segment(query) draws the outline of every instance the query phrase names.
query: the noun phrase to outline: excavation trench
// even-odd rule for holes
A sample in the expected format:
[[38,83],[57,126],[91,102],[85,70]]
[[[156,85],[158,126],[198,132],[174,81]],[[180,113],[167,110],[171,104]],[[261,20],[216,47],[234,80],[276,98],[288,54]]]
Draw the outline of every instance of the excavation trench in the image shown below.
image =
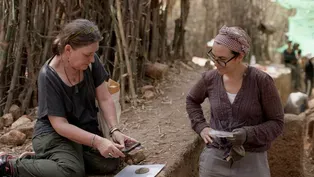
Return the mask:
[[[268,152],[268,156],[271,173],[271,177],[299,177],[304,176],[302,163],[303,149],[304,145],[303,141],[306,128],[305,127],[305,122],[304,115],[297,116],[286,114],[285,117],[285,126],[283,134],[276,139],[273,143],[271,148]],[[203,143],[199,137],[195,136],[194,142],[185,147],[181,147],[186,149],[182,155],[175,162],[171,163],[172,165],[167,167],[158,177],[194,177],[198,176],[198,164],[199,156],[204,147]]]

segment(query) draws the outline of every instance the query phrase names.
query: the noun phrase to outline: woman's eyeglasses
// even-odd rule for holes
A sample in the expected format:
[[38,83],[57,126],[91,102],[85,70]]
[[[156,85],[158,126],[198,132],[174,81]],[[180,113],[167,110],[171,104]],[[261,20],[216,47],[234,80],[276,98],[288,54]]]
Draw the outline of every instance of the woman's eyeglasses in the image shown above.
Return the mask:
[[210,60],[211,60],[215,63],[216,61],[220,66],[225,67],[226,67],[227,63],[231,61],[233,59],[237,57],[238,55],[236,54],[231,58],[226,61],[223,61],[219,59],[215,59],[217,58],[213,55],[212,50],[211,48],[207,53],[208,56]]

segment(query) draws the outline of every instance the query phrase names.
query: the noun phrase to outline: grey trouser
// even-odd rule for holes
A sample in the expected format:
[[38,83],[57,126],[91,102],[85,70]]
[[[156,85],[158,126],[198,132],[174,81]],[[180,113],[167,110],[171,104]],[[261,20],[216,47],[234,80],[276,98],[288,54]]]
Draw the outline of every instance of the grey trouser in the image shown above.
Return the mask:
[[267,152],[258,152],[260,153],[246,152],[245,158],[244,156],[240,161],[235,161],[232,166],[225,160],[223,160],[224,155],[224,151],[218,149],[205,147],[203,151],[200,156],[199,169],[199,176],[202,177],[270,177],[270,171],[267,158]]
[[117,169],[119,165],[119,159],[109,158],[105,158],[100,155],[97,151],[90,148],[84,147],[61,136],[56,133],[50,133],[46,134],[37,136],[33,139],[33,147],[36,154],[35,158],[29,159],[20,159],[11,161],[14,168],[14,177],[84,177],[88,174],[102,175],[105,174],[110,173]]

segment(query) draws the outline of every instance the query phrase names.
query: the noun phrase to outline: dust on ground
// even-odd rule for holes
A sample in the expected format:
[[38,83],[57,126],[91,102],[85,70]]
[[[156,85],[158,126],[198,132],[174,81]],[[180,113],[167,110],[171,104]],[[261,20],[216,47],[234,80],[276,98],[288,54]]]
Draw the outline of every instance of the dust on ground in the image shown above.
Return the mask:
[[191,71],[180,67],[176,68],[172,68],[166,79],[156,87],[165,93],[152,101],[148,101],[138,108],[123,114],[121,118],[121,122],[123,126],[122,131],[140,141],[144,148],[144,152],[147,158],[144,162],[146,164],[169,163],[169,160],[174,159],[181,153],[186,150],[181,147],[185,147],[193,141],[196,135],[192,130],[187,116],[185,102],[186,96],[188,91],[199,78],[201,74],[204,70],[203,69]]

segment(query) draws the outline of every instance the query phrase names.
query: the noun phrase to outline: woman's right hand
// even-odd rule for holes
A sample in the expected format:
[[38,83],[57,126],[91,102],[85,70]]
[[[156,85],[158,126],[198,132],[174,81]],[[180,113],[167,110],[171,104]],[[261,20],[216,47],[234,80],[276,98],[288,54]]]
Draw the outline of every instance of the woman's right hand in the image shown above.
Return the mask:
[[213,142],[212,138],[210,136],[209,132],[210,128],[209,127],[205,127],[201,132],[200,135],[206,144],[211,143]]
[[117,158],[121,157],[125,157],[125,155],[119,150],[123,148],[123,146],[119,144],[117,144],[105,138],[99,137],[101,136],[96,136],[95,139],[95,146],[102,156],[107,157],[105,158],[112,157]]

